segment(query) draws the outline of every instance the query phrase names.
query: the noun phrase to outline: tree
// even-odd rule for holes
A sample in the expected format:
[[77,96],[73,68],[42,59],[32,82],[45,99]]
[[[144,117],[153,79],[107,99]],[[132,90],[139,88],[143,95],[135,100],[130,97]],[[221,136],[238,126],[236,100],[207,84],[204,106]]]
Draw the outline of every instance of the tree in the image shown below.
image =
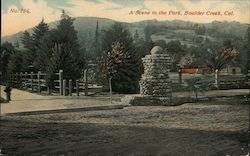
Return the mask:
[[8,77],[12,74],[14,74],[18,72],[25,71],[27,71],[26,60],[24,56],[22,51],[17,51],[19,50],[14,49],[13,53],[11,55],[7,65],[7,73]]
[[24,31],[23,36],[21,38],[22,44],[23,44],[25,49],[32,51],[33,50],[32,39],[30,33],[28,31]]
[[206,31],[206,29],[204,25],[200,26],[196,26],[195,29],[195,33],[198,35],[204,35]]
[[63,11],[61,16],[61,20],[57,26],[57,28],[50,31],[44,35],[39,46],[39,53],[40,62],[44,59],[42,66],[44,66],[43,70],[44,69],[48,75],[47,80],[49,80],[53,79],[53,73],[61,69],[64,71],[64,75],[65,79],[70,79],[74,80],[80,77],[81,75],[82,69],[83,69],[85,65],[85,61],[83,56],[80,52],[80,47],[77,36],[77,32],[74,28],[73,23],[74,19],[70,17]]
[[167,49],[167,45],[165,40],[157,40],[154,42],[154,46],[159,46],[165,50]]
[[112,45],[114,42],[118,42],[124,46],[123,52],[124,51],[125,56],[130,56],[129,60],[124,64],[120,68],[117,74],[120,75],[113,79],[113,87],[114,91],[121,92],[136,92],[138,88],[138,81],[140,77],[139,72],[138,73],[139,69],[138,62],[139,64],[138,58],[139,60],[138,55],[135,49],[131,35],[128,30],[123,27],[120,23],[116,23],[109,28],[103,31],[102,42],[102,50],[104,53],[104,58],[108,53],[108,52],[112,51]]
[[139,33],[138,35],[138,31],[137,28],[134,34],[134,37],[133,38],[135,43],[136,43],[140,42]]
[[208,67],[214,71],[215,81],[215,86],[218,87],[219,79],[219,73],[225,66],[231,62],[236,55],[235,50],[234,48],[221,47],[217,44],[213,44],[209,49],[208,47],[204,57],[205,57],[205,62]]
[[210,90],[212,87],[211,83],[212,84],[210,79],[203,77],[205,78],[197,77],[192,77],[194,78],[187,79],[185,80],[186,84],[185,88],[189,91],[192,92],[196,93],[195,94],[195,99],[198,100],[198,92],[204,92]]
[[31,65],[33,66],[34,61],[36,57],[35,54],[36,56],[35,50],[32,39],[32,37],[28,31],[24,31],[22,38],[21,36],[21,41],[24,46],[24,51],[23,49],[24,57],[27,63],[26,66],[30,66]]
[[33,28],[32,40],[32,44],[36,50],[39,46],[40,44],[40,42],[42,38],[49,30],[49,25],[48,27],[47,23],[44,22],[44,19],[42,19],[42,20],[38,25]]
[[48,26],[44,21],[44,19],[42,19],[42,20],[38,25],[33,28],[33,32],[31,36],[30,33],[26,31],[23,34],[22,38],[22,42],[24,46],[25,50],[24,49],[25,56],[24,54],[24,59],[27,59],[26,63],[27,62],[28,62],[27,66],[34,66],[35,68],[35,70],[41,70],[39,67],[41,66],[37,60],[38,56],[38,52],[37,52],[39,47],[41,43],[41,41],[44,35],[49,31],[49,27]]
[[172,60],[173,65],[172,63],[172,70],[177,70],[177,64],[178,64],[180,60],[182,55],[183,55],[184,51],[183,47],[182,46],[180,41],[178,40],[175,40],[168,42],[166,46],[167,51],[170,55]]
[[125,63],[129,62],[129,60],[130,56],[126,55],[126,54],[124,51],[124,47],[121,43],[117,42],[113,42],[112,46],[112,50],[105,56],[101,59],[100,65],[100,69],[102,73],[105,77],[109,78],[110,97],[110,103],[112,103],[112,78],[119,78],[119,72],[122,68]]
[[100,53],[102,52],[101,49],[101,45],[99,31],[99,25],[97,20],[95,32],[95,37],[91,44],[91,47],[89,48],[90,52],[89,55],[90,53],[89,59],[94,61],[95,62],[100,58],[102,54]]
[[10,60],[13,53],[15,53],[15,48],[10,42],[6,42],[1,45],[0,61],[0,71],[2,74],[2,81],[5,81],[7,78],[7,65],[8,65]]

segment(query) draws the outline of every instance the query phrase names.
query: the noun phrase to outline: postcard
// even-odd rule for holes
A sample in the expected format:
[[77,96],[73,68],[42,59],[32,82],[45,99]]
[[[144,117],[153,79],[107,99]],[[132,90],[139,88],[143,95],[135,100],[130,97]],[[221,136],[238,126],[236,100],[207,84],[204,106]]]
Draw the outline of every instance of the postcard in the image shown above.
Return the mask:
[[250,0],[244,0],[64,0],[1,0],[1,32],[0,79],[0,156],[24,155],[59,156],[153,156],[157,155],[186,156],[201,156],[205,155],[228,156],[249,156],[250,78]]

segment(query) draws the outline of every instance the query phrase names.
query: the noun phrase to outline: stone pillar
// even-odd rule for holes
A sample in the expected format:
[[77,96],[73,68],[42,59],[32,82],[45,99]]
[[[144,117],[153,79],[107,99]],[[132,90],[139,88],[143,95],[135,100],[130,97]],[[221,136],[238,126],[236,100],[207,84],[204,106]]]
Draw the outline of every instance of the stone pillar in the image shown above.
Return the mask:
[[142,59],[144,67],[144,73],[141,78],[140,82],[140,95],[129,96],[125,96],[122,100],[123,103],[128,103],[134,105],[173,105],[172,101],[171,103],[172,95],[171,82],[169,78],[169,74],[170,70],[171,62],[170,56],[169,56],[166,51],[165,53],[162,48],[158,46],[155,46],[151,51],[151,55],[147,55],[143,58]]

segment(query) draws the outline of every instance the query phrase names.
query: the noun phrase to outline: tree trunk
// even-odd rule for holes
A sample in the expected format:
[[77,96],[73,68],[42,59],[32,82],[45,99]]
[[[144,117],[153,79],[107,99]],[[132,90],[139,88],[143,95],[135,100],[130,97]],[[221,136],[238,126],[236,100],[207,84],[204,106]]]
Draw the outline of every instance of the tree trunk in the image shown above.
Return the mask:
[[112,78],[110,76],[109,80],[109,84],[110,94],[110,104],[112,104],[112,80],[111,82]]

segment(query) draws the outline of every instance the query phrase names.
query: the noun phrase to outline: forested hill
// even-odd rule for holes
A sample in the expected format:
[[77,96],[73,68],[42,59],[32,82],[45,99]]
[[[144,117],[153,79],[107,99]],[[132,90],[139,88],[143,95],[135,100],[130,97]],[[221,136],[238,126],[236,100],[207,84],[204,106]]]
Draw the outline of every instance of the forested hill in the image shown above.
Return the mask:
[[[124,23],[133,35],[137,29],[140,36],[144,38],[144,28],[149,27],[148,31],[150,31],[151,35],[156,35],[161,32],[167,31],[171,31],[174,40],[175,38],[175,34],[181,33],[185,30],[191,30],[191,31],[203,26],[206,28],[208,35],[216,38],[221,37],[229,36],[228,37],[232,36],[242,38],[245,36],[248,25],[246,24],[242,24],[238,22],[228,22],[226,21],[222,22],[218,21],[214,21],[210,23],[200,24],[187,21],[176,20],[170,21],[145,20],[145,21],[136,22],[132,23]],[[91,38],[94,38],[97,22],[98,21],[99,30],[104,29],[112,25],[116,21],[109,19],[105,18],[91,17],[76,17],[74,23],[75,28],[78,32],[78,36],[80,41],[84,41],[91,40]],[[7,41],[13,43],[20,42],[20,38],[22,37],[23,31],[18,33],[10,36],[1,37],[3,43]],[[50,28],[54,28],[58,22],[56,21],[49,24]],[[28,32],[32,32],[32,29],[28,29]]]

